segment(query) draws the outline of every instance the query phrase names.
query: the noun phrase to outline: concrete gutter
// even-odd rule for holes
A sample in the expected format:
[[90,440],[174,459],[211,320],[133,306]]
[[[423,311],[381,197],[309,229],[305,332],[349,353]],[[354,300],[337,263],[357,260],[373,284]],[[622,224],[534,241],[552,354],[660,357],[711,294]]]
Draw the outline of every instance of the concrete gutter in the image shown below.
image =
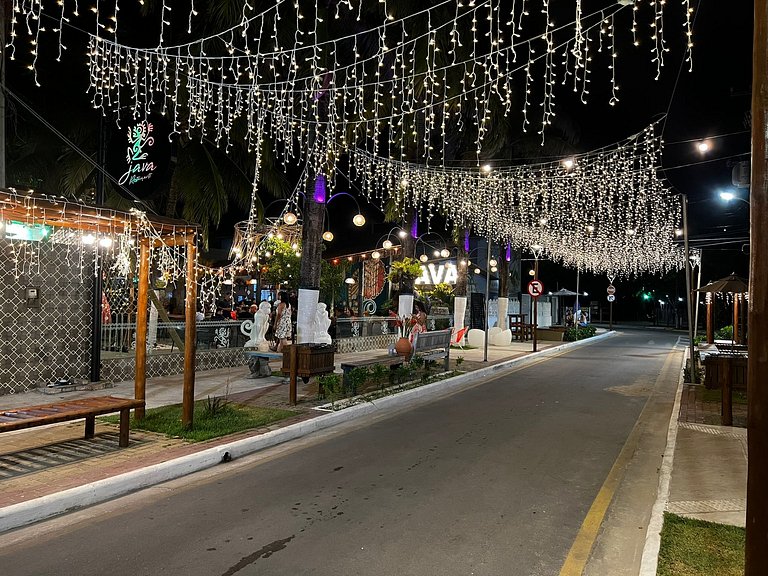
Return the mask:
[[251,454],[372,413],[402,408],[418,400],[427,401],[463,388],[481,384],[484,379],[495,376],[506,370],[521,367],[558,354],[567,349],[584,346],[612,336],[616,332],[608,332],[583,340],[565,343],[552,348],[513,359],[369,402],[360,403],[339,411],[327,414],[262,434],[221,445],[171,460],[13,505],[0,509],[0,533],[115,498],[196,472],[210,468],[218,464]]
[[677,436],[682,393],[684,382],[684,367],[688,356],[684,353],[680,370],[677,390],[668,428],[666,446],[659,474],[657,493],[657,498],[652,508],[646,534],[646,539],[641,559],[640,570],[638,576],[657,576],[658,558],[661,541],[661,532],[663,527],[664,515],[669,496]]

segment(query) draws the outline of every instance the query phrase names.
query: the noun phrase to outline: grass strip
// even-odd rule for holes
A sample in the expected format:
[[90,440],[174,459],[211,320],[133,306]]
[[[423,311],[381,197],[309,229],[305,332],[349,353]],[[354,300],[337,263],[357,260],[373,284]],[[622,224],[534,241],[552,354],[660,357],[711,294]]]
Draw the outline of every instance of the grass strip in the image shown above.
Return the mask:
[[[182,406],[178,404],[149,409],[146,412],[145,418],[139,421],[132,417],[130,423],[130,429],[154,432],[191,441],[202,441],[268,425],[298,414],[291,411],[276,409],[244,406],[230,403],[219,407],[214,411],[206,410],[206,401],[196,402],[192,429],[187,430],[181,425]],[[116,423],[120,420],[116,415],[103,418],[106,422]]]
[[665,512],[661,540],[657,576],[744,576],[745,532],[743,528],[686,518]]

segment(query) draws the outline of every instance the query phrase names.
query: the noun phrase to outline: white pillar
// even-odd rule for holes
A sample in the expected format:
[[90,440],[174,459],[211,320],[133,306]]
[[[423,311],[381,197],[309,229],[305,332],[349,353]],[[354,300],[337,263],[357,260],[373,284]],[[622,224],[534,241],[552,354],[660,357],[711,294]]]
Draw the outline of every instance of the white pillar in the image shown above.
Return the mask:
[[464,323],[467,303],[467,296],[456,296],[454,300],[454,329],[459,330],[464,327]]
[[299,289],[298,294],[297,327],[297,343],[310,343],[314,342],[314,324],[319,296],[319,290],[307,289]]
[[509,298],[504,297],[500,297],[498,300],[498,318],[497,325],[503,330],[508,329],[508,318]]
[[409,317],[413,314],[413,310],[414,296],[413,294],[399,294],[398,309],[398,315],[401,317]]

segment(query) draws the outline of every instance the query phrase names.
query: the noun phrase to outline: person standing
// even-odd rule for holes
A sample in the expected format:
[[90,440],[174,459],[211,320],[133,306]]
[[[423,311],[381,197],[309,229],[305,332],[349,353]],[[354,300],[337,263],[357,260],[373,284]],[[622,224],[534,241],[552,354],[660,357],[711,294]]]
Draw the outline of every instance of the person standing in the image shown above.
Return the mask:
[[292,330],[292,310],[287,292],[284,291],[279,293],[277,310],[275,315],[274,336],[278,342],[277,351],[282,352],[284,346],[288,344],[288,340],[291,336]]

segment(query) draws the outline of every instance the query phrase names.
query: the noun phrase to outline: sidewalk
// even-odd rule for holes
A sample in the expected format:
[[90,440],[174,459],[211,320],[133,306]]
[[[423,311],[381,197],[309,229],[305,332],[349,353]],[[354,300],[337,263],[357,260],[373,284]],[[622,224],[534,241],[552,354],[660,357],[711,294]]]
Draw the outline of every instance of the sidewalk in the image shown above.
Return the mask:
[[707,392],[702,385],[683,384],[672,476],[666,511],[679,515],[714,522],[744,527],[746,518],[747,444],[746,415],[746,404],[737,402],[733,403],[733,422],[741,427],[720,426],[720,402],[715,400],[717,393]]

